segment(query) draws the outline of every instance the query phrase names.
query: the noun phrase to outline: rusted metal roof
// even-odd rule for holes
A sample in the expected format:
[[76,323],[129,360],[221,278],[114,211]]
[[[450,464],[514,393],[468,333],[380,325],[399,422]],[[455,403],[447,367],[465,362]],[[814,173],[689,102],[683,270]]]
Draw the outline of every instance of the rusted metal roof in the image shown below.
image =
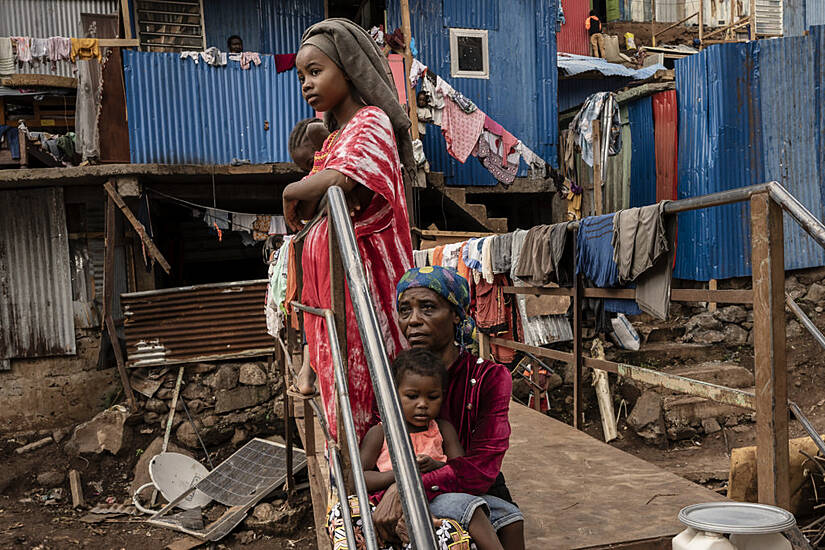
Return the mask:
[[125,294],[121,295],[128,357],[127,366],[134,367],[161,365],[188,362],[264,355],[274,351],[274,339],[267,333],[264,309],[267,280],[255,280],[201,285]]
[[62,188],[48,188],[0,192],[0,359],[76,354],[67,227]]
[[673,200],[677,199],[678,116],[676,90],[668,90],[653,95],[652,100],[655,135],[656,185],[656,201],[667,200]]

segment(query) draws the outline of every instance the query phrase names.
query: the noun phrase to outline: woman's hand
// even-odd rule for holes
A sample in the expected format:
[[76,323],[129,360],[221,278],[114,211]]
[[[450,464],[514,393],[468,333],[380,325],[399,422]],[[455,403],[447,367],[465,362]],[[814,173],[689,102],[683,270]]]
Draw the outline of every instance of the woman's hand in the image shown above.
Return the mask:
[[444,467],[446,463],[438,461],[427,455],[417,455],[416,459],[419,470],[422,474],[430,472]]
[[399,536],[396,529],[398,527],[399,521],[403,519],[403,511],[397,484],[393,484],[387,489],[373,513],[373,519],[377,533],[382,540],[389,542],[395,542],[399,541]]
[[294,231],[298,231],[302,229],[303,225],[298,214],[298,209],[299,201],[293,200],[283,199],[283,209],[285,221],[288,228]]

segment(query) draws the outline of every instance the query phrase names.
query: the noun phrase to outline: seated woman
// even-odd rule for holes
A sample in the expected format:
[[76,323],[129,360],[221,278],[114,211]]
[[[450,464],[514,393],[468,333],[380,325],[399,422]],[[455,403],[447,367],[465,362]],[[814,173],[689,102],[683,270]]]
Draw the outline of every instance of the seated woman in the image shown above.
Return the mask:
[[[430,510],[435,517],[456,519],[466,529],[475,511],[481,506],[488,514],[504,550],[524,549],[523,515],[512,501],[500,471],[504,455],[509,445],[510,427],[508,417],[512,386],[511,375],[505,366],[477,358],[472,352],[474,324],[467,314],[469,303],[469,289],[466,280],[451,269],[433,266],[408,270],[399,282],[396,290],[399,324],[411,347],[428,349],[439,357],[448,368],[448,381],[440,416],[455,427],[465,455],[447,460],[445,467],[423,474],[424,488],[430,500]],[[397,538],[396,531],[403,514],[397,488],[393,483],[381,497],[374,514],[376,528],[385,541]]]

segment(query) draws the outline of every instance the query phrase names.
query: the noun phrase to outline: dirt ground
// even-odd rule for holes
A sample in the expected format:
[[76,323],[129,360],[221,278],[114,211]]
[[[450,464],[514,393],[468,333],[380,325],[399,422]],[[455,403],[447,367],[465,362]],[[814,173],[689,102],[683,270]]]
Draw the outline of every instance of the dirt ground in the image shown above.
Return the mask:
[[[0,548],[41,550],[70,548],[105,549],[129,549],[162,548],[185,535],[170,530],[147,525],[141,517],[117,516],[95,523],[83,522],[88,510],[72,510],[67,480],[59,483],[63,496],[57,499],[55,489],[42,486],[37,481],[38,474],[49,471],[67,472],[74,468],[81,473],[86,500],[89,506],[106,503],[129,504],[128,488],[140,451],[159,435],[159,428],[149,429],[136,421],[133,440],[118,457],[106,454],[85,458],[72,458],[63,452],[62,445],[51,444],[30,454],[18,455],[13,450],[24,444],[42,438],[46,433],[33,433],[0,439],[0,459],[4,465],[0,472]],[[626,414],[622,413],[619,424],[620,438],[610,444],[624,451],[636,455],[665,469],[725,494],[731,448],[755,444],[755,423],[744,422],[709,436],[669,443],[665,449],[645,444],[625,423]],[[787,340],[790,395],[820,432],[825,432],[825,352],[806,334]],[[284,505],[302,510],[277,533],[263,534],[242,526],[213,547],[251,549],[276,548],[315,549],[315,536],[308,504],[308,491],[304,490]],[[650,344],[651,348],[668,353],[651,353],[648,360],[638,361],[643,355],[626,361],[654,368],[678,364],[691,364],[713,359],[731,360],[753,370],[752,349],[748,346],[737,348],[713,347],[712,356],[696,356],[695,352],[681,352],[674,336],[683,320],[676,319],[670,326],[660,327],[659,342]],[[551,393],[551,416],[570,423],[570,385],[562,385]],[[586,431],[595,438],[602,439],[599,415],[592,388],[586,389]],[[790,437],[800,437],[806,434],[796,420],[790,422]],[[235,448],[219,449],[215,462],[225,459]],[[825,329],[825,313],[814,313],[814,322]],[[287,498],[284,493],[270,495],[265,501]],[[619,352],[608,348],[608,357]]]
[[[128,489],[139,454],[158,433],[139,434],[119,457],[106,454],[84,458],[71,458],[54,442],[41,449],[19,456],[13,451],[22,444],[39,439],[42,435],[33,433],[25,437],[7,437],[0,440],[0,459],[3,465],[0,475],[0,549],[50,550],[76,548],[95,550],[137,550],[161,548],[187,535],[172,530],[148,525],[143,521],[146,516],[116,516],[92,523],[83,521],[89,510],[73,510],[68,492],[68,480],[64,480],[57,489],[40,486],[36,475],[48,471],[68,472],[71,468],[78,470],[81,474],[86,501],[89,507],[101,504],[131,504]],[[266,549],[288,549],[307,550],[316,547],[314,529],[312,524],[308,490],[302,490],[282,506],[295,507],[299,512],[278,528],[279,533],[265,534],[248,530],[243,524],[230,535],[214,544],[213,548],[261,550]],[[222,449],[213,460],[217,462],[227,457],[234,449]],[[287,498],[285,493],[276,492],[265,498],[264,502]]]

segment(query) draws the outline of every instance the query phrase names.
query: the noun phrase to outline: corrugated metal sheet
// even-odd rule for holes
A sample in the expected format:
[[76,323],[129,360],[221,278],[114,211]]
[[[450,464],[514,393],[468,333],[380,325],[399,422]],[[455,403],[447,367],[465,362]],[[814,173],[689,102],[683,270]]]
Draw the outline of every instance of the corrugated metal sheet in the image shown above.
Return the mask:
[[208,47],[215,46],[223,51],[227,50],[227,40],[229,36],[236,35],[242,37],[245,50],[269,53],[262,49],[262,18],[260,0],[234,0],[230,2],[223,0],[203,0],[203,18]]
[[466,2],[466,0],[443,0],[443,22],[444,27],[480,29],[498,30],[498,9],[500,2],[499,0],[477,0],[473,2]]
[[632,79],[628,77],[604,77],[600,78],[561,78],[558,82],[558,109],[560,113],[567,111],[574,108],[578,109],[585,100],[591,95],[598,92],[607,91],[616,91],[626,86]]
[[561,30],[557,33],[558,51],[582,55],[588,55],[590,51],[589,37],[585,28],[585,21],[589,14],[589,2],[581,0],[561,0],[565,16],[565,24],[561,26]]
[[[822,29],[817,28],[808,36],[711,47],[699,54],[677,61],[676,71],[679,106],[679,198],[688,197],[740,187],[774,179],[780,182],[820,219],[825,215],[823,203],[822,134],[825,129],[822,112]],[[750,273],[749,208],[745,203],[687,213],[680,216],[676,276],[701,280],[744,276]],[[785,225],[785,267],[791,269],[825,265],[825,253],[787,219]]]
[[[419,59],[437,74],[446,77],[453,87],[475,102],[480,108],[552,165],[557,166],[558,123],[557,118],[557,79],[555,37],[556,0],[542,0],[526,3],[498,4],[499,30],[489,30],[490,79],[450,78],[449,28],[443,27],[442,2],[430,0],[411,0],[410,7],[412,30],[419,52]],[[492,186],[498,183],[474,157],[461,164],[447,154],[444,139],[437,127],[430,125],[421,140],[432,170],[444,173],[447,185]],[[401,24],[398,2],[388,2],[388,26],[393,29]],[[519,60],[535,59],[535,63],[514,61],[513,52],[519,52]],[[519,174],[526,174],[524,163]]]
[[[112,14],[118,12],[119,4],[118,0],[3,0],[0,4],[0,36],[28,36],[38,38],[47,38],[52,36],[79,37],[82,13],[99,14]],[[56,73],[51,73],[49,66],[26,67],[19,72],[43,74],[58,74],[62,76],[73,76],[74,65],[62,62],[58,66]]]
[[294,70],[276,74],[273,56],[261,56],[262,64],[243,71],[236,61],[225,67],[215,67],[180,59],[177,54],[124,51],[124,63],[131,155],[132,163],[189,163],[228,164],[234,159],[245,159],[254,163],[289,162],[287,143],[289,133],[297,121],[313,114],[302,98]]
[[121,296],[125,318],[124,324],[128,356],[127,365],[132,367],[165,364],[198,360],[227,358],[255,354],[261,355],[274,350],[274,340],[266,331],[266,322],[263,310],[267,284],[267,280],[260,280],[193,286],[127,294]]
[[62,188],[48,188],[0,192],[0,359],[16,357],[38,357],[76,353],[68,238]]
[[630,207],[630,182],[632,159],[632,139],[627,107],[623,105],[619,108],[622,119],[621,134],[622,132],[622,150],[616,155],[608,157],[607,167],[604,173],[603,197],[604,201],[604,213],[615,212]]
[[[823,84],[823,75],[816,70],[821,67],[823,50],[816,40],[820,36],[800,37],[761,41],[758,51],[759,71],[755,76],[758,80],[761,105],[761,137],[765,179],[777,181],[789,191],[820,220],[825,219],[822,187],[825,182],[822,172],[824,168],[818,160],[823,130],[822,113],[817,96]],[[825,251],[812,240],[789,216],[785,216],[784,226],[785,260],[786,269],[794,269],[825,264]]]
[[634,207],[652,204],[656,202],[656,173],[654,128],[652,104],[652,98],[648,96],[627,104],[630,127],[632,152],[630,182],[630,206]]
[[305,29],[324,18],[324,0],[260,0],[262,19],[262,51],[280,54],[297,52],[301,38]]
[[675,90],[669,90],[652,95],[653,114],[655,130],[656,184],[656,201],[667,200],[677,199],[678,140],[678,115],[677,96]]
[[[808,0],[805,4],[805,27],[808,28],[819,25],[825,25],[825,2],[818,0]],[[785,0],[787,4],[793,0]],[[786,7],[786,12],[790,11]],[[796,0],[797,3],[802,0]]]

